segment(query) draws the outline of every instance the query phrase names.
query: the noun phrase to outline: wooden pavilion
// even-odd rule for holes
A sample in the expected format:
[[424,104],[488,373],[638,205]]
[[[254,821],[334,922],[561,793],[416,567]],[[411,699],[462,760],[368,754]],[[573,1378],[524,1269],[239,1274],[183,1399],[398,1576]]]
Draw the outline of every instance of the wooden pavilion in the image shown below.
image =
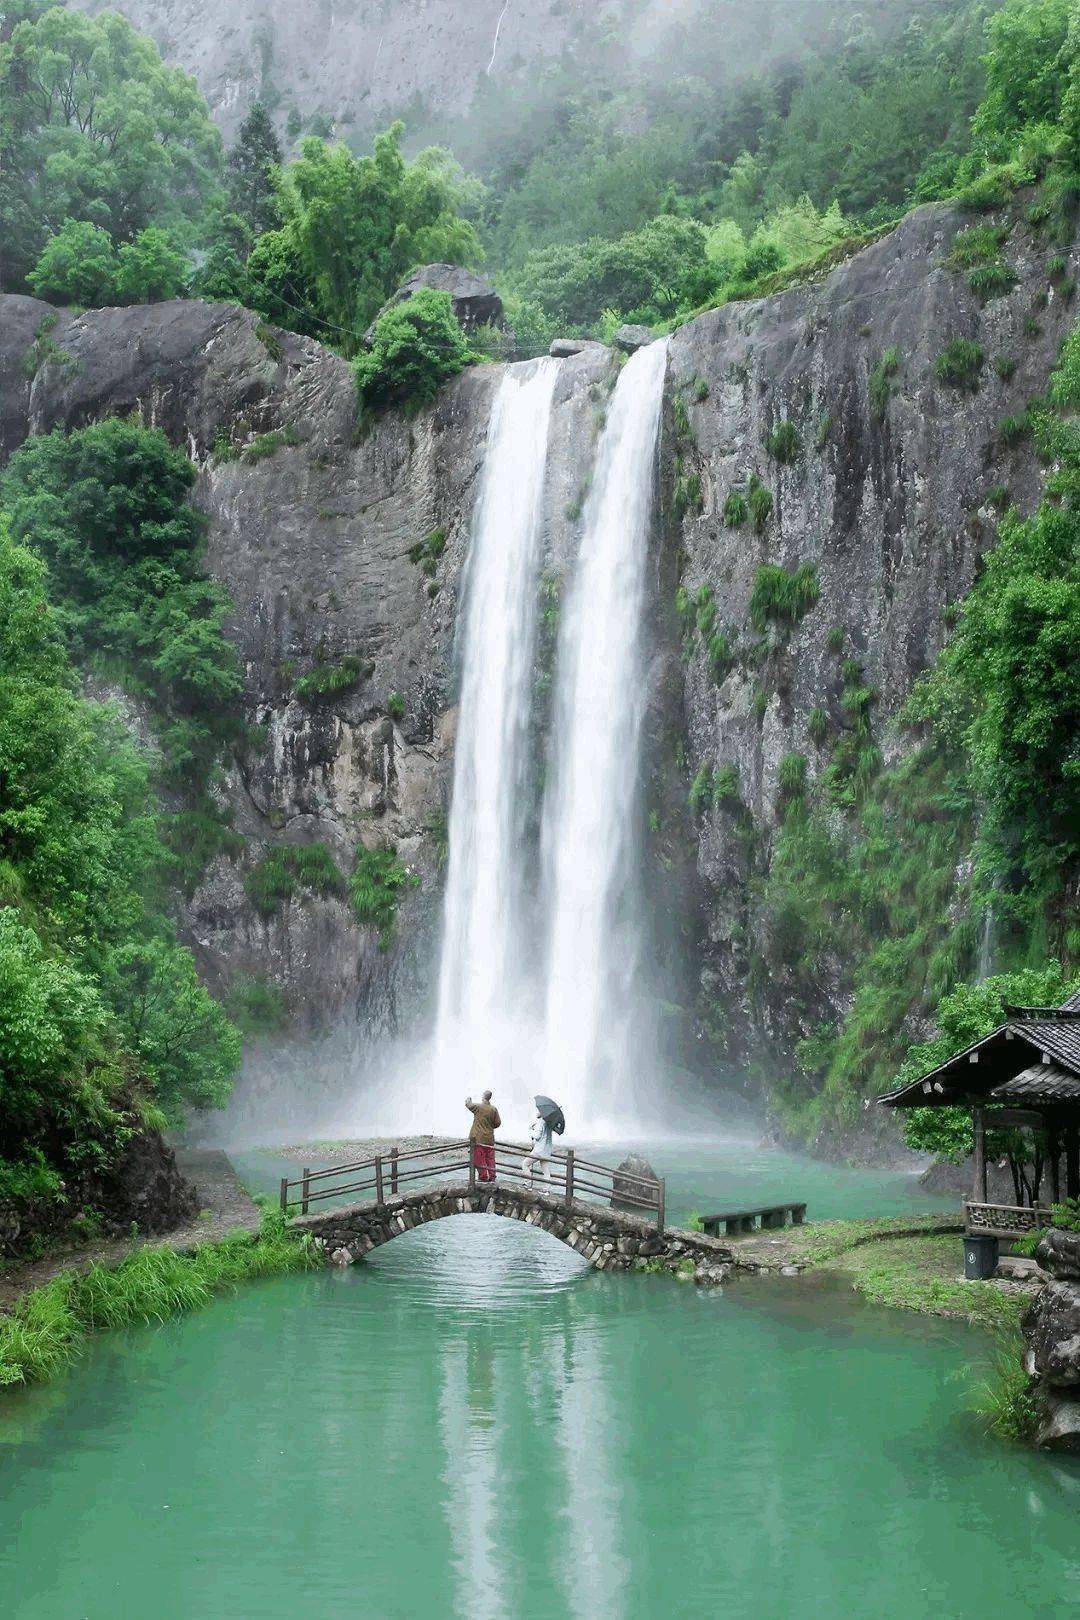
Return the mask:
[[[966,1207],[968,1229],[1013,1237],[1044,1222],[1045,1212],[1038,1207],[991,1205],[987,1198],[986,1127],[1025,1127],[1046,1133],[1052,1200],[1080,1197],[1080,997],[1077,993],[1058,1008],[1006,1006],[1007,1022],[919,1079],[879,1098],[887,1108],[970,1107],[973,1121],[974,1188]],[[1063,1163],[1065,1186],[1060,1183]]]

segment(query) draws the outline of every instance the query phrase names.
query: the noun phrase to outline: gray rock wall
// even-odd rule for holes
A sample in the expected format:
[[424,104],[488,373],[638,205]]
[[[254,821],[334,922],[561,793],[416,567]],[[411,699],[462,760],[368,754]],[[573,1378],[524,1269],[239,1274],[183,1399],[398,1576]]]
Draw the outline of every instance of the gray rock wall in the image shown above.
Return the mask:
[[1052,1277],[1026,1312],[1022,1324],[1025,1343],[1025,1369],[1031,1379],[1037,1419],[1035,1443],[1047,1449],[1080,1455],[1080,1234],[1056,1230],[1046,1233],[1035,1253],[1040,1265]]
[[[817,565],[821,600],[789,633],[770,630],[762,663],[737,662],[719,683],[700,644],[685,665],[683,680],[689,778],[702,762],[736,767],[740,793],[768,850],[777,826],[779,763],[788,751],[806,754],[811,781],[824,767],[841,723],[841,657],[858,658],[876,696],[874,737],[890,761],[903,746],[889,726],[919,674],[932,664],[948,633],[944,612],[963,597],[997,531],[987,492],[1000,483],[1023,512],[1035,505],[1043,482],[1028,438],[1008,449],[999,441],[998,424],[1043,390],[1076,311],[1050,283],[1043,267],[1056,248],[1036,245],[1018,224],[1002,250],[1018,279],[1010,294],[981,307],[962,274],[944,265],[958,230],[983,221],[938,205],[925,207],[820,281],[765,300],[728,305],[684,325],[671,342],[670,388],[681,393],[692,432],[685,443],[669,423],[669,460],[681,449],[685,468],[700,477],[702,506],[673,524],[673,544],[682,549],[681,582],[691,591],[711,586],[719,625],[743,648],[754,638],[747,613],[757,569],[764,564]],[[764,1048],[775,1067],[809,1029],[793,1025],[783,973],[771,959],[749,893],[746,839],[721,808],[707,813],[698,831],[697,867],[703,896],[702,982],[706,997],[731,1009],[733,1052]],[[975,391],[946,386],[934,376],[934,360],[957,337],[977,341],[986,355]],[[773,513],[763,527],[726,527],[722,510],[729,491],[745,492],[755,472],[774,497]],[[814,1022],[844,1012],[849,978],[840,943],[835,960],[821,962]],[[880,420],[868,395],[871,374],[891,348],[899,359]],[[802,448],[786,465],[766,453],[764,438],[786,420],[795,426]],[[819,749],[807,734],[808,715],[818,706],[829,716],[830,743]],[[752,1006],[746,983],[754,954],[766,961],[766,991]],[[834,626],[844,629],[845,653],[831,651],[826,637]],[[994,368],[998,356],[1016,363],[1007,381]],[[1075,246],[1065,254],[1072,279],[1080,262]],[[755,689],[766,696],[764,715],[754,712]]]
[[[424,1021],[438,906],[454,723],[454,633],[458,594],[491,403],[502,368],[475,367],[444,390],[436,406],[409,418],[387,414],[360,435],[349,365],[310,340],[274,331],[237,307],[185,302],[66,315],[30,298],[0,297],[0,459],[28,435],[134,412],[185,450],[200,469],[193,500],[207,518],[206,567],[230,589],[236,612],[229,626],[246,674],[245,713],[255,739],[227,762],[219,792],[247,846],[241,860],[217,859],[182,909],[182,927],[211,983],[225,987],[243,974],[268,978],[288,993],[302,1040],[253,1057],[251,1083],[285,1097],[301,1086],[331,1101],[364,1046]],[[340,899],[304,896],[264,920],[247,901],[243,871],[276,844],[327,843],[347,874],[358,846],[392,842],[420,883],[403,902],[394,946],[386,953]],[[574,548],[573,496],[588,475],[600,406],[616,377],[614,358],[599,346],[562,365],[554,403],[546,566],[560,570]],[[350,654],[371,673],[331,702],[302,701],[294,684],[320,660],[332,665]],[[437,527],[447,532],[436,581],[428,581],[408,552]],[[57,352],[33,373],[35,335],[56,316],[47,336]],[[237,1106],[241,1116],[259,1111],[243,1084]],[[290,441],[259,455],[272,434]]]

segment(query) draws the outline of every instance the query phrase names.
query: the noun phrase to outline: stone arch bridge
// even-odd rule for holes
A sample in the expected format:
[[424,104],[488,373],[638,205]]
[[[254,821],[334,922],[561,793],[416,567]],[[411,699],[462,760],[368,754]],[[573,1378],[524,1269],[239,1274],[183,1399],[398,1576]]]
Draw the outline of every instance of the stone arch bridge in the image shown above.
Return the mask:
[[[306,1172],[301,1181],[281,1183],[281,1207],[289,1213],[299,1207],[291,1229],[307,1232],[328,1262],[343,1266],[357,1263],[376,1248],[419,1226],[458,1214],[490,1214],[520,1221],[553,1235],[598,1270],[669,1270],[691,1276],[702,1285],[722,1283],[736,1264],[731,1247],[718,1238],[665,1225],[663,1181],[576,1160],[572,1152],[555,1158],[551,1181],[533,1183],[522,1162],[528,1150],[512,1144],[497,1143],[499,1180],[491,1185],[477,1181],[471,1165],[445,1164],[445,1155],[468,1154],[468,1143],[451,1143],[438,1148],[389,1153],[324,1172]],[[360,1202],[336,1204],[341,1195],[360,1190],[376,1194]],[[312,1214],[310,1204],[335,1199],[335,1205]],[[469,1177],[447,1176],[466,1169]]]

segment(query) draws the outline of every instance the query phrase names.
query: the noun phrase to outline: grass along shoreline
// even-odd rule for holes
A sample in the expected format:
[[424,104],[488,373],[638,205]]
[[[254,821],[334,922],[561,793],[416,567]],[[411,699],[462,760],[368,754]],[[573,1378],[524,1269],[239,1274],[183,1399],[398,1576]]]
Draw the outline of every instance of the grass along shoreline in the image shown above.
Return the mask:
[[84,1271],[66,1270],[41,1287],[25,1293],[7,1316],[0,1316],[0,1387],[45,1382],[75,1362],[92,1333],[139,1323],[159,1322],[202,1307],[239,1283],[316,1267],[320,1263],[309,1237],[290,1232],[277,1212],[267,1212],[257,1233],[240,1231],[183,1253],[171,1248],[138,1248],[116,1267],[94,1262]]

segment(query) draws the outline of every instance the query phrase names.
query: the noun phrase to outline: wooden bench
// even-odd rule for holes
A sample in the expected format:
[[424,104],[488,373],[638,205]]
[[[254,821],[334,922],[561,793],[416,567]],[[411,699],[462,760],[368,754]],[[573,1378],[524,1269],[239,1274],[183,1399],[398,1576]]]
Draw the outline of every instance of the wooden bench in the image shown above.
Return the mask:
[[807,1205],[803,1202],[777,1204],[751,1210],[723,1212],[702,1217],[702,1228],[707,1235],[719,1237],[722,1224],[726,1236],[736,1236],[760,1229],[778,1229],[789,1225],[800,1225],[804,1223]]

